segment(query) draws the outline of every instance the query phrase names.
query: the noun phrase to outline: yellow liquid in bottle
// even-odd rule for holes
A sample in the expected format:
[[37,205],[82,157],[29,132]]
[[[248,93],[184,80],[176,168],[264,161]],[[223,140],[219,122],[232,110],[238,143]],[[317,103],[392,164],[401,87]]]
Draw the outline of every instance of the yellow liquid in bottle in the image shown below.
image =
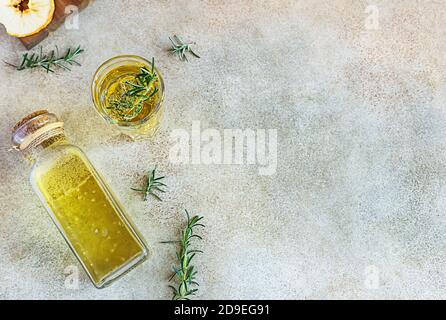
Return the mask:
[[139,257],[145,257],[145,249],[120,213],[115,202],[110,194],[104,190],[93,169],[83,154],[76,149],[70,150],[48,165],[36,168],[34,174],[35,183],[54,215],[60,227],[64,232],[72,247],[87,270],[95,284],[100,284],[112,273],[134,261]]

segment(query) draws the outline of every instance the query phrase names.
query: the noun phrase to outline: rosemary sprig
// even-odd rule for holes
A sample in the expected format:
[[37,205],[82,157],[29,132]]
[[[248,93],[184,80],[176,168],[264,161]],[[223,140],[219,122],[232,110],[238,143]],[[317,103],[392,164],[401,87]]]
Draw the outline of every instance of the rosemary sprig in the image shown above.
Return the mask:
[[165,176],[157,177],[156,178],[156,173],[157,165],[153,170],[149,172],[146,183],[145,187],[142,189],[135,188],[131,188],[131,190],[139,192],[142,192],[144,195],[144,201],[146,201],[149,195],[151,195],[157,199],[157,200],[162,201],[162,200],[158,195],[153,192],[155,191],[159,191],[157,192],[165,193],[164,187],[168,187],[163,183],[160,181],[165,178]]
[[183,61],[188,61],[188,59],[186,53],[188,53],[192,54],[195,58],[200,58],[200,56],[193,51],[191,47],[192,43],[184,43],[177,35],[173,35],[173,40],[170,36],[169,39],[170,40],[172,44],[172,48],[170,50],[172,54],[176,54],[182,62]]
[[160,89],[154,85],[157,79],[157,75],[154,69],[154,58],[152,58],[151,70],[149,70],[145,67],[140,68],[140,73],[136,75],[135,82],[126,81],[126,82],[120,86],[123,92],[118,98],[113,97],[109,99],[107,109],[112,109],[120,116],[126,120],[129,120],[134,118],[140,114],[146,101],[150,100]]
[[75,60],[75,58],[85,51],[79,45],[76,49],[69,48],[65,54],[61,56],[59,52],[57,45],[54,51],[53,49],[49,54],[43,54],[42,46],[39,53],[31,53],[33,54],[26,53],[23,55],[21,65],[15,65],[7,62],[5,63],[15,68],[19,71],[25,70],[27,69],[42,68],[49,72],[54,72],[54,67],[59,67],[65,70],[70,71],[69,66],[76,65],[80,66],[80,63]]
[[200,250],[191,249],[191,241],[193,238],[202,239],[202,237],[194,233],[194,227],[206,227],[199,222],[204,218],[200,216],[195,216],[191,218],[187,210],[185,210],[187,218],[187,225],[181,234],[181,239],[178,241],[166,241],[161,243],[173,244],[171,243],[179,244],[180,248],[176,255],[178,265],[173,266],[173,273],[169,281],[172,281],[175,277],[179,282],[178,288],[169,284],[169,286],[173,291],[173,300],[189,300],[199,289],[194,287],[200,286],[196,280],[196,276],[197,272],[191,262],[197,253],[204,253]]
[[152,89],[151,85],[157,80],[157,76],[154,70],[154,58],[152,58],[152,62],[151,71],[149,71],[146,67],[142,67],[139,74],[136,77],[137,82],[132,82],[126,81],[126,84],[130,86],[131,89],[124,93],[124,95],[129,96],[146,97],[147,93]]

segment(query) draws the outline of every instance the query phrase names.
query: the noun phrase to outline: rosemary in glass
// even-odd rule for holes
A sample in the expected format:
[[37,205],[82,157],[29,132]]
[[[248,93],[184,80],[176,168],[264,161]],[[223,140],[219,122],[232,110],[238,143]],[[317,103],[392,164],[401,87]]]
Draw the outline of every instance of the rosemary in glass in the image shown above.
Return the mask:
[[154,58],[152,58],[151,71],[145,67],[140,68],[140,73],[136,75],[135,82],[126,81],[121,87],[123,93],[118,98],[112,97],[109,99],[107,109],[113,109],[119,116],[125,120],[129,120],[133,119],[139,115],[143,109],[144,103],[152,98],[160,90],[155,84],[157,77],[154,67]]

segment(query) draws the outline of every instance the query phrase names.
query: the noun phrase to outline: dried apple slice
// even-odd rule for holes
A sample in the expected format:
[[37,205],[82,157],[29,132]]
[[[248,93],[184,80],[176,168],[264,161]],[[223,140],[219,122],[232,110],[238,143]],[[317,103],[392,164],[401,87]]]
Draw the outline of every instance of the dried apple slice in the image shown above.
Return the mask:
[[54,0],[0,0],[0,21],[5,27],[8,34],[17,37],[26,37],[37,33],[46,27],[52,20],[55,8]]

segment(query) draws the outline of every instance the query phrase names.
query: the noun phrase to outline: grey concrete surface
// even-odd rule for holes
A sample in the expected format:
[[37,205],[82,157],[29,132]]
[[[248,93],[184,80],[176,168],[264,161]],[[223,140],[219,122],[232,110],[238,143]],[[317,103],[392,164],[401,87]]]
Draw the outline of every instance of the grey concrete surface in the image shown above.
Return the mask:
[[[197,259],[201,298],[217,299],[418,298],[446,298],[446,81],[446,2],[441,0],[355,1],[351,0],[261,1],[95,1],[81,14],[79,30],[60,29],[42,43],[44,50],[81,44],[88,50],[80,59],[83,65],[68,72],[18,72],[0,64],[0,152],[0,299],[78,299],[170,299],[167,283],[170,267],[174,261],[174,249],[158,242],[176,237],[183,222],[183,208],[205,216],[204,240],[198,246],[206,252]],[[150,260],[107,289],[97,291],[81,271],[78,290],[65,288],[64,268],[77,263],[28,184],[28,168],[19,155],[9,152],[11,126],[25,114],[38,108],[47,108],[63,117],[71,141],[82,147],[116,192],[154,252]],[[115,134],[93,110],[88,86],[98,65],[109,57],[127,53],[156,58],[166,82],[166,115],[161,132],[151,141],[132,142]],[[278,130],[278,167],[275,176],[259,176],[255,165],[175,165],[169,162],[170,132],[178,127],[190,130],[192,120],[200,120],[203,128],[269,128]],[[139,183],[145,171],[156,163],[168,177],[169,191],[164,202],[144,202],[128,188]],[[194,42],[202,58],[184,64],[168,54],[168,35],[178,34]],[[0,60],[17,61],[25,49],[0,27]],[[375,5],[379,13],[379,29],[368,29],[369,5]]]

